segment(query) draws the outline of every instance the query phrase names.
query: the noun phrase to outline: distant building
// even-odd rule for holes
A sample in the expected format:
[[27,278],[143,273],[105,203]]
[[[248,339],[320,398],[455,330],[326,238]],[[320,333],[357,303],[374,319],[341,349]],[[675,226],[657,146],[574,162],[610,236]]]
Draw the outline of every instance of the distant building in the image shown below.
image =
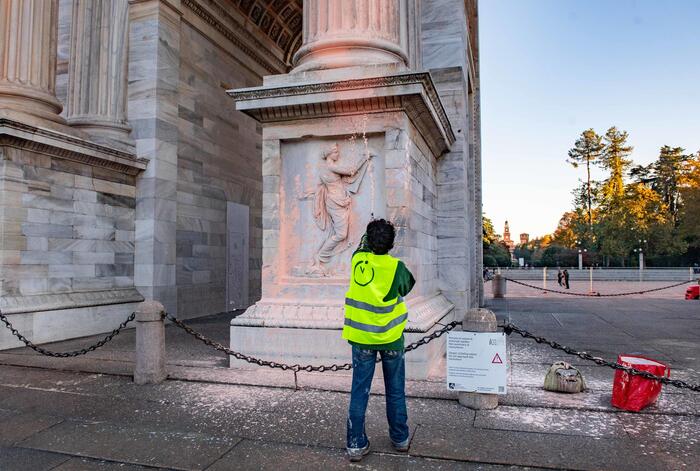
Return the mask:
[[521,233],[520,236],[520,244],[522,245],[526,245],[529,241],[529,234],[527,233]]
[[509,225],[508,221],[506,219],[505,223],[503,237],[503,241],[508,248],[512,261],[515,261],[514,253],[515,247],[515,242],[511,239]]

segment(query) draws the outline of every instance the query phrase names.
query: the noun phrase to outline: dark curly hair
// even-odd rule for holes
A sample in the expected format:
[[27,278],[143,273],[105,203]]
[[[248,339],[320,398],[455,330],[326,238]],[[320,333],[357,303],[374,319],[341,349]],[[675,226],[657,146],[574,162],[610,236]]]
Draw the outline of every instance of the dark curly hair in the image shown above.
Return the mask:
[[370,249],[374,254],[381,255],[387,254],[393,247],[395,235],[395,229],[392,223],[384,219],[377,219],[371,221],[368,225],[366,230],[367,238],[367,243]]

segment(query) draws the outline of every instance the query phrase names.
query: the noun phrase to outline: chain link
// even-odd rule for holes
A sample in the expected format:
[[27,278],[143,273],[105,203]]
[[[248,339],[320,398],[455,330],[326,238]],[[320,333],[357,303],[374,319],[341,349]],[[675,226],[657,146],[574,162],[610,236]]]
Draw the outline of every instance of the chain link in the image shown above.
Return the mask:
[[581,293],[549,289],[525,283],[505,277],[507,281],[527,287],[547,292],[555,293],[573,296],[594,297],[615,297],[632,295],[637,294],[642,294],[664,290],[676,287],[693,282],[689,281],[685,281],[667,286],[656,288],[640,291],[607,294],[593,293]]
[[[228,355],[252,364],[297,372],[301,371],[312,372],[318,372],[348,370],[352,369],[352,363],[325,365],[307,365],[303,366],[299,364],[292,365],[265,360],[241,353],[233,350],[201,334],[170,314],[165,313],[163,317],[169,320],[189,334],[211,347]],[[446,325],[441,329],[434,332],[405,347],[405,352],[413,350],[432,341],[460,324],[460,322],[455,321]],[[378,356],[376,362],[382,361]]]
[[623,371],[631,375],[638,376],[651,380],[659,381],[663,384],[667,384],[678,388],[689,389],[696,392],[700,392],[700,385],[687,383],[680,380],[673,380],[668,377],[657,376],[649,372],[638,370],[634,368],[625,366],[615,362],[611,362],[599,357],[594,356],[586,352],[580,352],[571,348],[535,335],[510,323],[498,326],[503,328],[505,333],[509,335],[514,332],[525,338],[529,338],[540,344],[545,344],[554,349],[563,351],[567,354],[577,356],[584,360],[591,361],[600,366],[605,366],[617,370]]
[[75,357],[86,354],[101,347],[110,341],[124,329],[126,325],[135,319],[135,313],[133,313],[126,318],[120,325],[109,334],[101,340],[90,346],[82,349],[68,352],[56,352],[45,349],[36,345],[30,341],[17,330],[14,327],[5,315],[0,312],[0,321],[2,321],[15,337],[22,341],[26,346],[40,354],[45,356],[62,358],[71,357]]

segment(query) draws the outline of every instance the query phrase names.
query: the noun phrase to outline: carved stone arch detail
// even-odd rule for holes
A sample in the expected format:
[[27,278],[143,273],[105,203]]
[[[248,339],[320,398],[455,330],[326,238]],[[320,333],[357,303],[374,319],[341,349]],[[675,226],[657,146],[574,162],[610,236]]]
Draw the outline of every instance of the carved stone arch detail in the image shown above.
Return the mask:
[[233,0],[235,4],[242,14],[276,45],[281,51],[287,65],[291,65],[292,55],[302,44],[302,0]]

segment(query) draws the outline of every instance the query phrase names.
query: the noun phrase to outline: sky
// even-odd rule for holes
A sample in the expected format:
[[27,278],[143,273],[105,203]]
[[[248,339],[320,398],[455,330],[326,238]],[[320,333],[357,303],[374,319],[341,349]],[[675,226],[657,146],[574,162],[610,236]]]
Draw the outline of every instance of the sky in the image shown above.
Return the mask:
[[568,151],[582,131],[592,128],[602,135],[612,125],[628,132],[635,163],[647,164],[656,159],[661,145],[680,146],[692,153],[700,149],[700,0],[479,0],[483,200],[484,213],[493,221],[497,232],[502,234],[505,220],[509,221],[511,233],[515,241],[521,232],[529,233],[531,238],[554,232],[562,214],[572,208],[572,190],[585,175],[585,167],[574,168],[566,162]]

